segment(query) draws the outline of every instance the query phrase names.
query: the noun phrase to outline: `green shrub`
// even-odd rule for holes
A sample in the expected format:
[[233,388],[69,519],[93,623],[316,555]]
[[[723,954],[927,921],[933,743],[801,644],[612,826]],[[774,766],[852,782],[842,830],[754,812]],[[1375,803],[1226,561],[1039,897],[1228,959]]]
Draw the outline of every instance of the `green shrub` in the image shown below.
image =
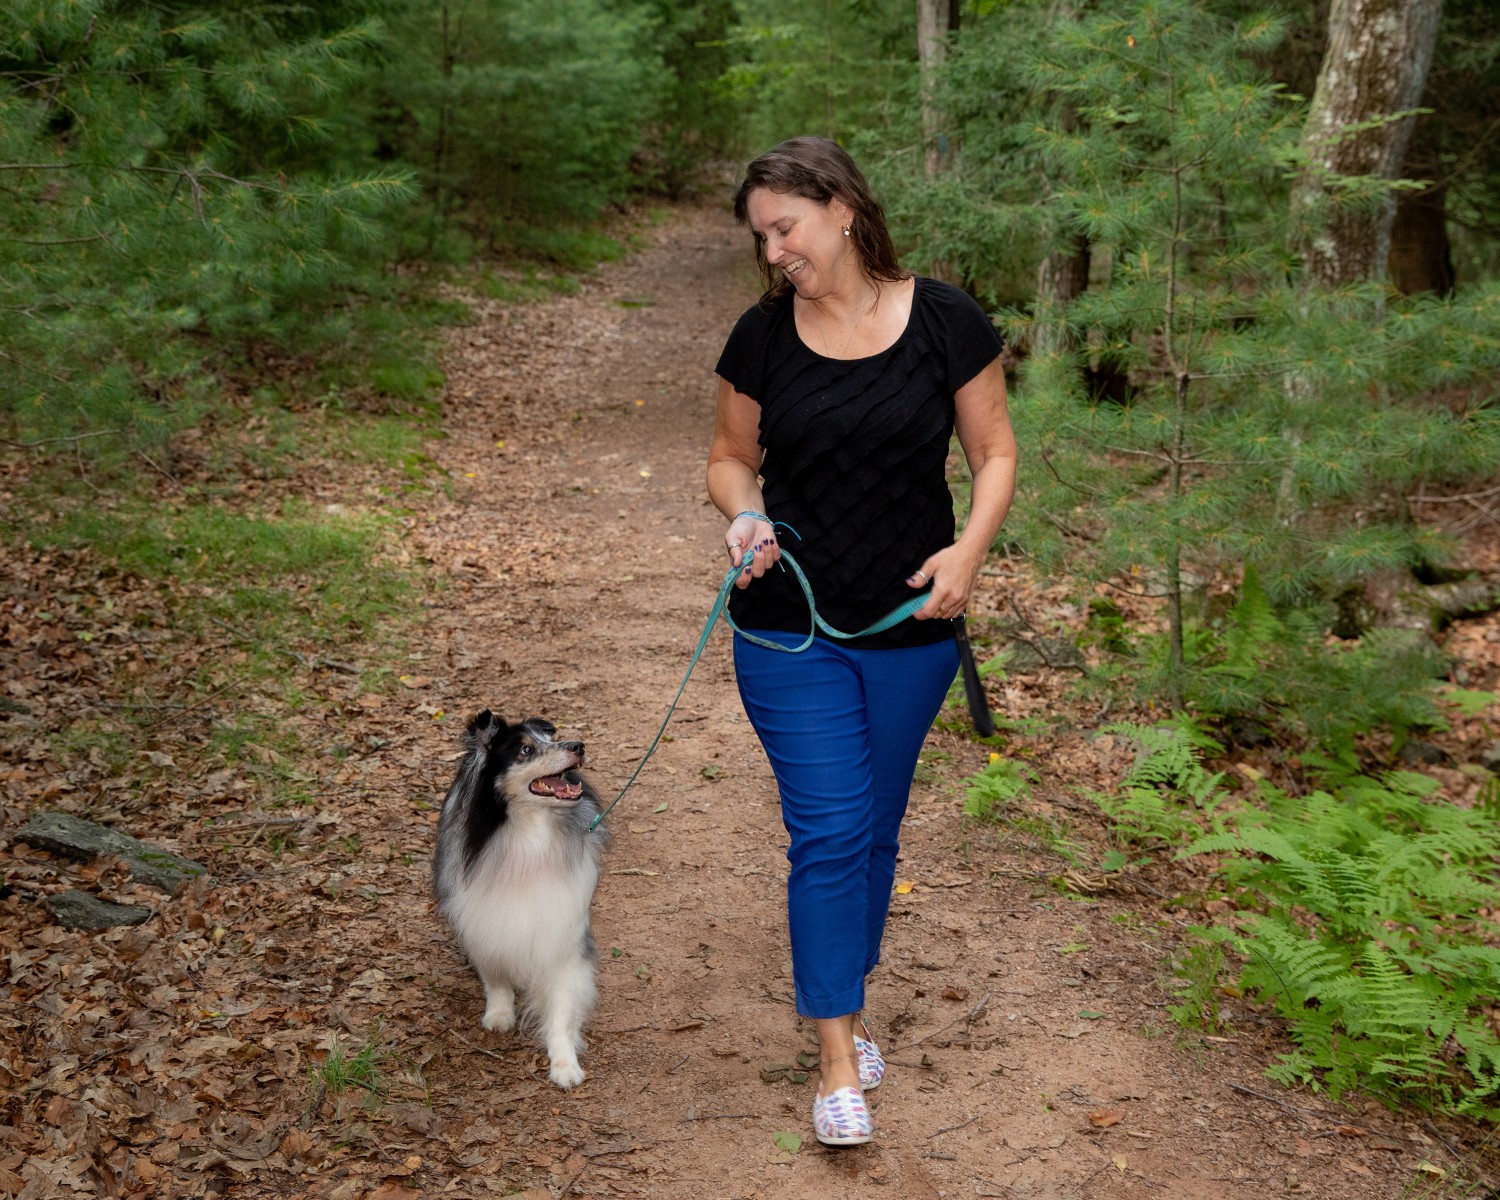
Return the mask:
[[[1500,929],[1492,915],[1496,892],[1500,815],[1484,805],[1462,808],[1436,797],[1437,782],[1409,771],[1366,776],[1337,759],[1303,756],[1319,790],[1296,796],[1262,781],[1250,798],[1230,803],[1200,763],[1190,730],[1163,726],[1151,732],[1125,727],[1147,750],[1125,779],[1125,795],[1104,800],[1127,838],[1153,837],[1170,842],[1192,827],[1212,826],[1178,854],[1207,860],[1245,912],[1200,936],[1233,950],[1244,962],[1238,985],[1284,1018],[1295,1047],[1268,1072],[1275,1079],[1341,1094],[1364,1089],[1391,1103],[1406,1101],[1453,1113],[1492,1118],[1500,1115],[1500,1041],[1487,1016],[1500,994]],[[1183,958],[1187,991],[1176,1015],[1189,1024],[1212,1017],[1205,991],[1212,951]]]

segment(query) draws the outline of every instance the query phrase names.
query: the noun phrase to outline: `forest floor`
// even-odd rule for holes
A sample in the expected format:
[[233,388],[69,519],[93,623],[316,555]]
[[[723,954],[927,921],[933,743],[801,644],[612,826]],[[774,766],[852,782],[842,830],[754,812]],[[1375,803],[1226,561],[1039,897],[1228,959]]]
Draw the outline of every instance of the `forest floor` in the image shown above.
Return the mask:
[[[871,978],[868,1019],[892,1066],[872,1104],[878,1133],[868,1147],[827,1150],[810,1137],[814,1037],[793,1010],[786,930],[784,836],[771,774],[735,695],[726,636],[711,641],[661,747],[611,818],[614,839],[593,908],[601,996],[577,1090],[554,1089],[534,1043],[481,1029],[482,992],[435,913],[427,881],[434,829],[465,718],[477,709],[545,717],[585,743],[599,792],[611,798],[645,751],[679,682],[724,566],[720,519],[703,497],[703,459],[712,421],[713,364],[726,331],[757,291],[746,238],[720,210],[680,209],[629,260],[603,269],[577,294],[522,308],[477,301],[474,322],[452,334],[442,435],[428,449],[453,485],[408,497],[401,552],[443,579],[395,665],[402,685],[382,694],[307,650],[294,669],[312,704],[296,719],[327,754],[302,765],[317,803],[307,816],[269,808],[255,778],[196,777],[187,719],[162,717],[155,782],[131,799],[83,770],[62,773],[51,741],[86,687],[101,706],[120,699],[96,648],[30,636],[14,581],[6,605],[11,679],[39,679],[1,713],[0,843],[9,846],[1,939],[9,998],[0,1017],[0,1196],[305,1197],[351,1200],[452,1196],[834,1197],[855,1194],[1068,1199],[1473,1196],[1476,1129],[1276,1086],[1262,1072],[1288,1044],[1276,1020],[1227,994],[1218,1036],[1184,1032],[1168,1016],[1181,931],[1223,904],[1179,865],[1101,876],[1106,829],[1085,792],[1112,786],[1130,757],[1096,701],[1076,696],[1076,673],[1037,667],[990,684],[996,712],[1019,726],[1006,747],[1038,772],[1036,796],[1001,825],[963,818],[963,780],[989,761],[955,712],[931,734],[913,793],[882,964]],[[167,898],[136,885],[115,862],[62,862],[15,839],[33,808],[67,808],[207,862],[213,877]],[[973,616],[979,633],[1019,620],[1045,636],[1082,628],[1078,597],[997,559],[984,576]],[[144,926],[88,935],[59,927],[38,899],[72,886],[156,909]],[[349,505],[373,503],[359,480],[309,464],[287,487]],[[1500,626],[1466,622],[1460,647],[1493,676]],[[1244,760],[1274,774],[1274,748]],[[1456,794],[1472,776],[1447,772]]]

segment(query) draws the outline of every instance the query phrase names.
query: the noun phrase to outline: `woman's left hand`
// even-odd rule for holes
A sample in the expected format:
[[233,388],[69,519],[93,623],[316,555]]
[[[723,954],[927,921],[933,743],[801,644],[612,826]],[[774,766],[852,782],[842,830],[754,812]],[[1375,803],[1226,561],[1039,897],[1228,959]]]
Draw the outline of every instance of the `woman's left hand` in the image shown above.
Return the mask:
[[966,612],[984,557],[982,552],[976,555],[960,542],[929,556],[906,581],[910,587],[919,589],[931,582],[932,590],[927,603],[913,615],[918,620],[945,619],[959,616]]

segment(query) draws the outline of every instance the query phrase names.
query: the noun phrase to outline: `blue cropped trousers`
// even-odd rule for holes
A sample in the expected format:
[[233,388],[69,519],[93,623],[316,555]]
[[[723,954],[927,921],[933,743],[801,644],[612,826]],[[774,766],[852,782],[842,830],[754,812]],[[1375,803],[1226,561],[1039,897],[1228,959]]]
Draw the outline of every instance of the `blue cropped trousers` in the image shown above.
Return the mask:
[[[864,980],[877,963],[894,881],[899,835],[919,752],[958,668],[958,651],[953,641],[911,648],[860,650],[818,637],[804,653],[792,654],[760,647],[736,635],[733,656],[743,706],[767,753],[780,791],[784,824],[789,834],[788,911],[797,1012],[810,1018],[832,1018],[861,1011],[864,1004]],[[756,636],[794,647],[804,639],[801,635],[751,630]]]

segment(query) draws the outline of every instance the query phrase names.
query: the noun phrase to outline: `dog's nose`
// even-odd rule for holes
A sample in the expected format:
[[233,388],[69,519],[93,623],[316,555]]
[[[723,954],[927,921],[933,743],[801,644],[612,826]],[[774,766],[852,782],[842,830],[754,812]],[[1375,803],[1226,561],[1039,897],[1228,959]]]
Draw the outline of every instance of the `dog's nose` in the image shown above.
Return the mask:
[[576,741],[562,743],[563,748],[576,755],[581,766],[585,757],[585,747],[584,743]]

